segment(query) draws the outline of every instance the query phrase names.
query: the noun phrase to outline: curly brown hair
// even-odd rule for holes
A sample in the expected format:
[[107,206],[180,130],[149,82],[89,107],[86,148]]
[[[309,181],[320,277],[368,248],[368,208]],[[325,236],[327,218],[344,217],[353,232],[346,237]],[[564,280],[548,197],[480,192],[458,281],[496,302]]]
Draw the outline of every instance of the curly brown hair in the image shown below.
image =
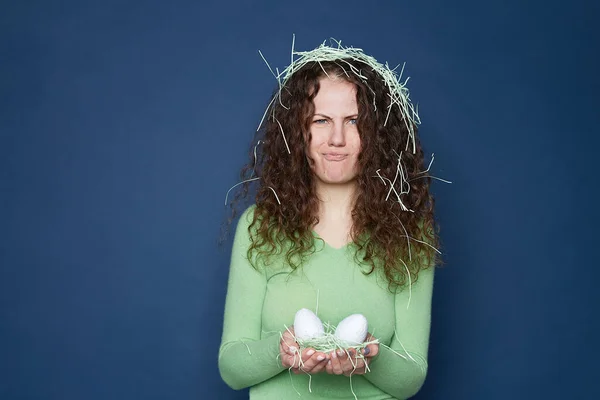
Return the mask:
[[[256,269],[256,260],[262,259],[266,265],[271,255],[283,252],[292,269],[298,268],[315,249],[315,236],[312,229],[318,222],[319,199],[316,194],[314,177],[306,153],[310,137],[310,125],[314,112],[313,100],[319,91],[319,80],[327,75],[340,77],[355,85],[358,108],[357,124],[361,142],[361,151],[358,158],[357,191],[352,212],[353,224],[350,237],[356,249],[355,259],[370,266],[367,275],[381,267],[390,286],[404,286],[409,280],[416,281],[420,270],[441,263],[437,250],[439,246],[439,228],[434,219],[434,199],[429,191],[431,179],[424,171],[424,155],[418,136],[414,137],[416,152],[405,151],[409,137],[408,123],[417,132],[417,125],[395,105],[388,115],[390,103],[389,89],[382,78],[373,68],[357,60],[346,59],[338,61],[311,62],[294,72],[281,89],[277,88],[268,107],[265,122],[256,135],[255,142],[261,144],[250,148],[251,162],[242,169],[241,180],[259,176],[253,218],[249,228],[252,240],[247,254]],[[389,196],[390,186],[397,173],[399,154],[402,154],[402,164],[406,178],[403,189],[397,181],[394,186],[399,194],[410,185],[408,193],[401,194],[402,201],[411,211],[405,211],[394,196]],[[236,214],[236,206],[241,199],[248,197],[250,182],[246,182],[232,203],[232,220]],[[354,73],[350,65],[360,71],[368,84]],[[380,179],[376,171],[388,180]]]

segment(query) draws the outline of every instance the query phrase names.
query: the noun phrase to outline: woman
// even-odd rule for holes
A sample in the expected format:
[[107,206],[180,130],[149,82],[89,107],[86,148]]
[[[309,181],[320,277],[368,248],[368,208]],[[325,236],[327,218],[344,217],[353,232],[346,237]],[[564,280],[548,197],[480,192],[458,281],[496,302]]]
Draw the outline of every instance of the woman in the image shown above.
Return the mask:
[[[313,51],[292,53],[299,56],[278,78],[279,85],[266,112],[258,141],[252,152],[252,161],[245,171],[253,174],[245,181],[259,183],[255,204],[246,210],[239,220],[233,245],[219,364],[220,373],[225,382],[234,389],[250,387],[250,399],[295,399],[299,394],[311,399],[403,399],[414,395],[421,388],[426,375],[434,265],[438,262],[436,253],[439,246],[433,212],[434,202],[429,192],[430,178],[424,165],[423,152],[416,134],[419,120],[411,105],[406,88],[392,70],[357,49],[342,47],[339,43],[333,47],[322,45]],[[378,339],[361,350],[363,358],[344,351],[325,353],[309,348],[300,349],[294,338],[294,315],[302,307],[318,312],[320,319],[335,325],[350,314],[361,313],[368,319],[370,333],[367,340]]]

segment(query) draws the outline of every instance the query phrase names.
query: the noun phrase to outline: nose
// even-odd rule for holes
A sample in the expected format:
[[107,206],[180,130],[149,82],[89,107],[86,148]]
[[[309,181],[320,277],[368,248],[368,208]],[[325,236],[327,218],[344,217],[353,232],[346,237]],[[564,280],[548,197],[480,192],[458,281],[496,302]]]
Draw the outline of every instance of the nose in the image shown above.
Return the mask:
[[341,147],[345,146],[345,128],[343,123],[333,122],[329,137],[329,145],[335,147]]

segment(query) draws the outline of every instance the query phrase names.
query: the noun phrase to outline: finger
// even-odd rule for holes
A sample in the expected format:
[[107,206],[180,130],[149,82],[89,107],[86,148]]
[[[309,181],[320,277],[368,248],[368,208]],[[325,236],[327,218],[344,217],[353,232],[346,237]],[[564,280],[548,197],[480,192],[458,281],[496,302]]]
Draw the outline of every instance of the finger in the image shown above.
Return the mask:
[[325,369],[328,361],[328,359],[324,353],[316,352],[311,358],[308,363],[308,367],[305,368],[306,371],[312,374],[319,373]]
[[309,349],[303,353],[303,370],[310,373],[313,373],[316,367],[322,364],[327,360],[327,356],[321,352],[317,352],[313,349]]
[[316,374],[321,372],[326,369],[326,368],[328,361],[326,358],[325,360],[321,361],[317,364],[315,366],[311,371],[310,373],[312,374]]
[[[379,344],[377,343],[373,343],[368,345],[363,349],[363,354],[365,357],[370,356],[368,357],[373,357],[377,355],[379,351]],[[377,339],[370,333],[368,333],[365,342],[375,341]]]
[[292,332],[285,330],[282,335],[281,335],[286,342],[287,343],[294,343],[296,342],[296,338]]
[[337,352],[333,351],[331,354],[331,361],[332,373],[336,375],[340,375],[343,374],[343,370],[340,361],[340,357],[339,357]]
[[306,370],[306,368],[312,368],[311,357],[314,353],[315,355],[315,350],[311,348],[305,348],[302,352],[301,354],[303,369]]
[[345,374],[353,373],[357,369],[360,360],[356,356],[355,350],[349,348],[345,353],[343,357],[339,357],[342,369]]
[[377,344],[368,344],[363,350],[363,354],[364,356],[369,358],[374,357],[379,353],[379,345]]
[[280,342],[280,350],[285,352],[288,353],[289,353],[289,349],[292,344],[284,339],[283,338]]
[[337,358],[343,371],[345,371],[349,362],[349,351],[345,349],[338,349],[337,352]]
[[328,360],[325,358],[322,360],[320,360],[315,357],[310,359],[309,364],[304,366],[303,370],[310,374],[317,374],[325,369],[327,365]]
[[294,327],[290,327],[283,330],[283,334],[289,337],[294,338],[295,338],[295,332],[293,328]]
[[371,359],[369,358],[363,358],[362,361],[362,374],[367,373],[369,370],[369,366]]
[[329,358],[325,366],[325,369],[328,374],[333,374],[333,370],[331,358]]
[[346,355],[348,359],[353,359],[357,358],[357,350],[355,349],[350,349],[346,350]]
[[300,354],[301,353],[297,352],[293,355],[286,355],[287,363],[288,367],[295,368],[299,368],[300,366]]
[[286,355],[284,359],[285,361],[282,363],[284,367],[289,368],[297,368],[298,366],[297,357],[291,356]]
[[279,354],[279,359],[282,365],[282,366],[287,368],[290,366],[289,362],[290,356],[287,351],[287,347],[283,342],[283,340],[280,341]]
[[297,351],[294,353],[293,360],[293,367],[301,371],[301,372],[305,372],[306,371],[307,363],[314,351],[309,348],[306,348],[301,351]]
[[287,359],[293,359],[294,357],[299,358],[299,352],[293,347],[291,347],[291,351],[289,347],[284,345],[284,346],[280,348],[280,354],[282,358],[284,357]]
[[282,335],[284,344],[283,346],[285,351],[289,354],[293,354],[297,351],[299,347],[292,334],[286,330]]
[[348,359],[348,365],[343,366],[344,371],[344,375],[348,376],[352,375],[363,374],[365,373],[365,359],[361,357],[352,357]]

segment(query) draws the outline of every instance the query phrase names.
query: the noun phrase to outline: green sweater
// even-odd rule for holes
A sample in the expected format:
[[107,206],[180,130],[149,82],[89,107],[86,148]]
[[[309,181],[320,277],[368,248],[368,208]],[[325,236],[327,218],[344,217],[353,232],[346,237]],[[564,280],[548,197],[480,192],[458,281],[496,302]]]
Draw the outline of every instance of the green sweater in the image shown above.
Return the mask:
[[238,224],[232,250],[222,338],[219,353],[218,365],[222,379],[234,390],[250,387],[250,400],[275,400],[298,399],[298,391],[304,399],[354,399],[350,385],[350,378],[342,375],[330,375],[324,371],[312,376],[311,394],[308,374],[292,374],[284,368],[278,358],[280,333],[293,324],[295,313],[303,307],[315,311],[318,297],[318,315],[321,320],[336,325],[349,314],[360,313],[367,317],[369,331],[383,343],[405,357],[400,356],[383,346],[379,346],[379,354],[372,359],[369,373],[352,376],[351,381],[354,392],[359,400],[404,399],[413,396],[421,388],[426,375],[434,268],[428,268],[420,272],[418,280],[412,287],[410,302],[408,288],[403,288],[393,295],[387,288],[387,283],[382,274],[375,272],[367,276],[361,272],[364,267],[355,263],[352,244],[336,249],[323,242],[314,232],[317,251],[302,266],[290,274],[291,269],[281,259],[257,270],[248,263],[247,252],[250,242],[248,228],[255,206],[251,206],[242,216]]

